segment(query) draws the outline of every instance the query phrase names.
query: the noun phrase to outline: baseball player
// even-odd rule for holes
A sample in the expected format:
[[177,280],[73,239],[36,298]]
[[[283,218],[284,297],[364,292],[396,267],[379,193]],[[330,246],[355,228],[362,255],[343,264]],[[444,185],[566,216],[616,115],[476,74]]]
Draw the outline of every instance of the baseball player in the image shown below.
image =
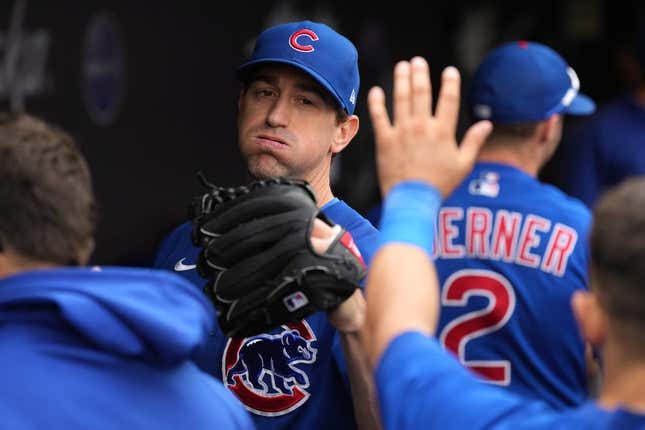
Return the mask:
[[576,327],[570,304],[571,294],[587,286],[588,245],[587,240],[591,217],[586,207],[580,202],[537,180],[539,170],[552,156],[560,140],[564,114],[585,115],[594,112],[594,103],[579,92],[579,81],[573,69],[551,48],[535,42],[518,41],[504,44],[488,53],[474,75],[468,101],[474,118],[492,121],[494,127],[479,156],[472,172],[443,203],[439,214],[435,244],[436,269],[441,283],[441,314],[437,334],[440,343],[455,355],[462,364],[491,383],[506,387],[523,395],[541,399],[558,408],[581,404],[588,395],[585,345]]
[[208,301],[188,282],[176,275],[153,270],[114,267],[83,268],[92,253],[95,206],[88,166],[72,140],[66,133],[31,116],[1,114],[0,119],[0,257],[0,379],[0,422],[3,428],[16,430],[49,429],[221,429],[250,430],[255,428],[248,414],[222,384],[203,374],[190,359],[190,353],[207,335],[214,322],[214,313]]
[[[324,24],[306,21],[276,25],[259,34],[251,59],[236,70],[242,86],[239,98],[238,143],[251,175],[257,179],[279,176],[288,176],[305,180],[311,184],[324,214],[350,232],[365,262],[369,263],[377,238],[377,232],[371,224],[341,200],[333,196],[329,175],[332,156],[342,151],[357,133],[359,120],[354,111],[359,89],[359,77],[356,48],[349,40]],[[224,382],[252,413],[258,428],[285,429],[355,429],[357,421],[366,428],[376,427],[376,411],[369,369],[358,336],[362,315],[360,305],[348,314],[317,313],[297,323],[283,326],[260,337],[228,338],[217,328],[194,359],[206,371]],[[164,240],[157,254],[155,266],[173,270],[202,288],[206,281],[195,270],[199,250],[191,241],[192,222],[187,222],[179,227]]]
[[[645,296],[642,290],[644,248],[645,198],[645,178],[635,179],[608,193],[596,208],[591,239],[591,292],[579,290],[574,293],[572,305],[585,337],[592,344],[603,347],[605,382],[597,401],[561,411],[548,406],[546,402],[523,397],[493,385],[483,384],[446,352],[436,337],[442,292],[432,261],[433,237],[439,217],[442,198],[448,196],[467,174],[491,129],[491,122],[478,122],[469,129],[460,145],[456,145],[455,134],[459,103],[459,73],[452,67],[444,71],[436,111],[431,113],[429,72],[426,60],[415,58],[408,62],[400,62],[395,69],[394,125],[390,124],[381,88],[371,89],[368,99],[376,137],[378,157],[384,157],[397,165],[398,169],[380,169],[379,174],[384,195],[384,213],[381,227],[382,243],[369,270],[367,293],[368,319],[368,350],[375,373],[384,428],[401,430],[422,428],[481,429],[645,429],[644,357],[641,339],[644,328]],[[484,278],[482,288],[488,284]]]

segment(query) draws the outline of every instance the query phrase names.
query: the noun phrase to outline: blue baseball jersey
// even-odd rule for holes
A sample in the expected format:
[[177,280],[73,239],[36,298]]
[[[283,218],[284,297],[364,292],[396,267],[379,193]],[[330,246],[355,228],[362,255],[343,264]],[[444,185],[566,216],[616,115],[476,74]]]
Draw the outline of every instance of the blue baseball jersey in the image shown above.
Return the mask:
[[213,324],[214,313],[211,305],[189,282],[173,274],[154,269],[106,268],[62,268],[27,272],[0,279],[0,427],[15,430],[50,429],[129,429],[133,430],[200,429],[251,430],[255,427],[248,413],[231,393],[219,382],[200,371],[190,358],[193,350],[208,334]]
[[558,185],[568,193],[580,199],[591,208],[603,191],[617,184],[627,177],[645,174],[645,106],[636,101],[632,95],[625,95],[604,106],[594,115],[582,121],[574,130],[566,135],[561,146],[559,167],[557,177]]
[[571,429],[619,429],[624,430],[645,429],[645,416],[623,409],[605,410],[590,402],[577,407],[559,411],[540,401],[523,398],[517,394],[477,380],[440,346],[437,340],[416,332],[407,332],[396,337],[387,347],[377,367],[375,374],[381,412],[385,429],[400,430],[415,429],[498,430],[505,429],[542,430]]
[[[202,369],[223,381],[225,386],[235,393],[250,412],[258,428],[294,430],[329,429],[339,430],[356,428],[350,389],[338,333],[329,322],[325,313],[319,312],[298,323],[287,325],[265,334],[242,339],[225,337],[217,326],[205,344],[197,350],[194,360]],[[180,226],[164,240],[157,255],[156,267],[173,270],[190,280],[201,290],[206,282],[194,269],[199,250],[191,241],[192,224],[188,222]],[[378,232],[370,223],[341,200],[334,199],[321,209],[332,220],[350,232],[366,263],[370,261],[378,241]]]
[[493,163],[478,163],[471,174],[443,204],[439,212],[435,242],[435,262],[441,286],[441,314],[437,336],[442,345],[456,355],[461,363],[490,382],[507,387],[523,395],[541,399],[555,407],[577,406],[587,398],[587,389],[584,344],[573,316],[570,301],[573,292],[587,287],[588,242],[591,214],[581,202],[509,165]]

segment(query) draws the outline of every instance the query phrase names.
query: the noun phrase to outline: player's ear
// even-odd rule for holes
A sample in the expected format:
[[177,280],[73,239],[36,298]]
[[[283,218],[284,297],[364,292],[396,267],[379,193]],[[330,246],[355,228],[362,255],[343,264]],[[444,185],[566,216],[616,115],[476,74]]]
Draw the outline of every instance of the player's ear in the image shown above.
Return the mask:
[[341,152],[350,142],[354,138],[358,131],[359,127],[359,119],[357,115],[349,115],[345,121],[337,125],[333,143],[330,149],[333,154]]
[[598,300],[597,296],[593,293],[588,291],[576,291],[573,295],[571,301],[573,311],[582,335],[584,339],[594,346],[600,346],[604,343],[606,332],[606,315]]
[[561,127],[562,129],[561,116],[558,114],[556,114],[541,122],[537,129],[539,140],[542,142],[559,142],[561,135]]

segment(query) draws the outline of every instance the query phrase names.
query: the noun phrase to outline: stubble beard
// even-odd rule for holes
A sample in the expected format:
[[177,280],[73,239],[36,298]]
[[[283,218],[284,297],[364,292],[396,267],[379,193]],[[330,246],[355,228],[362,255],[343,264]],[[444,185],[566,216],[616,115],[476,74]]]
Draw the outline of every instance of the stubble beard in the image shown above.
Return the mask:
[[247,168],[250,175],[255,179],[263,180],[274,177],[294,176],[287,167],[283,165],[274,157],[269,154],[260,154],[251,156],[247,160]]

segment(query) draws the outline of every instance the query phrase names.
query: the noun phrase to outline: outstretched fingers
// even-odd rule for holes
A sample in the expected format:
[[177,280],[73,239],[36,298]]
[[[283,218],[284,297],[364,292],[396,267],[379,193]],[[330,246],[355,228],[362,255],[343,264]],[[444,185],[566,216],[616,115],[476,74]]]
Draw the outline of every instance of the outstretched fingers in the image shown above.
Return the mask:
[[444,138],[455,136],[458,121],[460,104],[460,85],[461,83],[459,71],[454,67],[451,66],[444,69],[442,73],[442,80],[438,98],[435,116],[438,124],[437,128],[440,135]]
[[402,121],[408,121],[411,111],[411,98],[412,94],[410,74],[411,76],[411,66],[409,61],[401,61],[396,64],[394,69],[393,106],[393,122],[395,126]]
[[368,105],[373,127],[377,150],[376,158],[381,189],[385,195],[395,183],[407,180],[423,180],[435,186],[445,197],[454,189],[472,167],[482,145],[492,129],[491,122],[481,122],[468,129],[461,145],[457,145],[456,132],[459,117],[461,80],[458,70],[448,66],[443,72],[437,107],[432,115],[432,85],[430,79],[430,69],[426,60],[421,57],[415,57],[408,61],[399,61],[394,68],[393,117],[388,116],[383,88],[373,87],[368,94]]
[[385,103],[385,94],[382,88],[378,87],[372,87],[368,94],[368,107],[377,144],[383,141],[384,139],[390,131],[392,127]]
[[427,61],[423,58],[418,56],[411,59],[410,63],[411,71],[411,107],[413,115],[423,118],[428,118],[431,114],[432,96],[431,87],[429,67]]

